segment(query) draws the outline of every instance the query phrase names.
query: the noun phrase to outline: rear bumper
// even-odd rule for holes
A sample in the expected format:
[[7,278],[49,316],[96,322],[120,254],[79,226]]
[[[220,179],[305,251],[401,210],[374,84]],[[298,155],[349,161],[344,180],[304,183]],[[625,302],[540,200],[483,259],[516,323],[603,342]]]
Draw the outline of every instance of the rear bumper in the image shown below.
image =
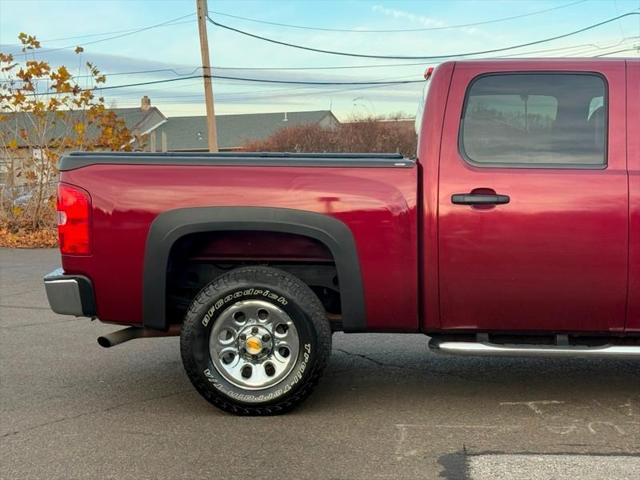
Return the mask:
[[91,282],[87,277],[80,275],[66,275],[62,269],[58,269],[51,272],[44,277],[44,283],[49,305],[54,312],[59,314],[89,317],[96,317],[96,312],[93,287]]

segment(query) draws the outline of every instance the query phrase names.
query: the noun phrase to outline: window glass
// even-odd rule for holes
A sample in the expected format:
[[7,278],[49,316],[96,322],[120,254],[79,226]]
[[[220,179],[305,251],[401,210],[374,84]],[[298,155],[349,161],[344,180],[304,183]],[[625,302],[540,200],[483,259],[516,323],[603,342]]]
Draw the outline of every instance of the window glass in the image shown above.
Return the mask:
[[468,91],[462,119],[461,144],[463,154],[473,163],[489,165],[514,164],[548,166],[560,165],[577,166],[605,165],[606,123],[605,83],[599,76],[578,74],[508,74],[483,76],[474,81]]

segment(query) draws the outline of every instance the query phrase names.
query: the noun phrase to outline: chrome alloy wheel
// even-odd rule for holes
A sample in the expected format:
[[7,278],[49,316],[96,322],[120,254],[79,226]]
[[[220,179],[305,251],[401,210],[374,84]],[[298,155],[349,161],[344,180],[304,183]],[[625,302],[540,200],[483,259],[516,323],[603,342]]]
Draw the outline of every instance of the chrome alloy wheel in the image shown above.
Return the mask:
[[240,388],[252,390],[259,390],[271,387],[283,380],[290,372],[297,360],[299,352],[299,338],[297,330],[289,315],[273,304],[260,300],[246,300],[234,304],[222,312],[211,329],[209,348],[211,359],[217,371],[229,382]]

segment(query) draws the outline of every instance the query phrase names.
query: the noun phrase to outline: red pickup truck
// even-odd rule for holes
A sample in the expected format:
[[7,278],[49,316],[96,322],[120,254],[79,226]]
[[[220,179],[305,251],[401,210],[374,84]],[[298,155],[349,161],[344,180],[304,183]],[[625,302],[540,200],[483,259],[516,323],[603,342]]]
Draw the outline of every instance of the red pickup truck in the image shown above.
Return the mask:
[[417,160],[394,154],[336,154],[224,153],[218,154],[72,153],[62,159],[58,199],[60,248],[63,268],[44,277],[50,307],[57,313],[89,317],[129,327],[98,339],[105,348],[137,337],[179,335],[184,368],[196,389],[215,406],[237,414],[272,414],[287,411],[305,398],[316,384],[331,352],[331,332],[423,332],[435,351],[474,355],[640,356],[640,59],[556,59],[450,62],[439,65],[430,77],[420,124]]

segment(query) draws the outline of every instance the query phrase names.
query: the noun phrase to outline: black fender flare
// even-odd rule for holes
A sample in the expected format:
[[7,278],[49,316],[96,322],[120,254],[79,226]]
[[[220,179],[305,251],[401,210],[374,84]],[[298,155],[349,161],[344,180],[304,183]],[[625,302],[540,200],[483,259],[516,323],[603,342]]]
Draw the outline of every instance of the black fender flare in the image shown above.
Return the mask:
[[172,247],[178,239],[188,234],[212,231],[251,230],[289,233],[310,237],[323,243],[331,252],[335,261],[340,286],[343,327],[345,332],[362,332],[366,330],[366,313],[361,273],[355,241],[348,226],[336,218],[313,212],[282,208],[258,207],[197,207],[176,209],[161,213],[152,221],[146,242],[143,273],[143,323],[145,327],[162,330],[170,328],[166,313],[166,290],[168,261]]

